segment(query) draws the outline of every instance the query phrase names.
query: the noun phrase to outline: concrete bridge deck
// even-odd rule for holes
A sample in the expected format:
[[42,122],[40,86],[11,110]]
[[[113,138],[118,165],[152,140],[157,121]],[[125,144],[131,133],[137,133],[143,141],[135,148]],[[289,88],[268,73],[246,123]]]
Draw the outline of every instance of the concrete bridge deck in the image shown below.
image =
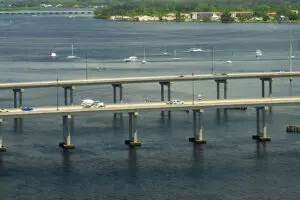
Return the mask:
[[138,77],[117,78],[95,79],[68,80],[52,81],[26,82],[2,83],[0,83],[0,89],[4,89],[35,88],[49,87],[66,86],[75,86],[96,85],[119,84],[143,83],[158,82],[173,82],[186,81],[209,80],[218,80],[241,79],[253,79],[258,78],[262,79],[266,78],[267,79],[287,77],[300,77],[300,71],[295,71],[293,72],[266,72],[244,73],[239,73],[217,74],[204,74],[184,75],[160,76]]
[[[300,104],[300,96],[297,97],[286,97],[268,98],[236,99],[208,100],[188,101],[183,104],[168,104],[165,102],[144,102],[109,104],[101,108],[84,108],[79,105],[54,107],[56,106],[46,107],[39,107],[35,108],[31,111],[23,111],[19,108],[14,108],[8,109],[8,112],[0,112],[0,118],[9,117],[13,117],[16,122],[15,130],[22,127],[23,121],[22,117],[32,115],[55,114],[62,115],[63,133],[63,142],[59,142],[59,146],[65,149],[71,149],[75,148],[75,145],[71,143],[71,135],[74,131],[74,120],[73,115],[91,112],[128,112],[129,118],[129,137],[127,141],[126,139],[124,143],[132,147],[142,145],[138,138],[137,129],[137,117],[139,111],[150,111],[159,110],[163,111],[188,110],[192,110],[193,118],[193,137],[189,138],[189,141],[198,144],[206,144],[206,141],[203,136],[203,129],[202,114],[204,109],[209,108],[226,108],[244,106],[256,107],[256,135],[252,135],[252,139],[263,142],[271,141],[267,136],[266,109],[267,106]],[[1,127],[0,130],[0,151],[6,151],[6,147],[4,146],[1,132]],[[2,125],[2,119],[0,125]]]
[[23,111],[19,108],[14,108],[8,109],[7,108],[8,112],[1,112],[0,117],[12,116],[14,117],[32,115],[56,114],[67,115],[84,113],[93,112],[130,112],[151,111],[155,111],[159,110],[164,111],[187,110],[203,109],[210,108],[220,108],[243,107],[262,107],[284,105],[291,105],[300,104],[300,96],[295,97],[289,97],[255,98],[232,99],[210,100],[203,100],[187,101],[182,104],[168,104],[165,102],[144,102],[126,103],[108,104],[104,107],[100,108],[84,108],[80,105],[68,106],[63,106],[37,107],[30,111]]

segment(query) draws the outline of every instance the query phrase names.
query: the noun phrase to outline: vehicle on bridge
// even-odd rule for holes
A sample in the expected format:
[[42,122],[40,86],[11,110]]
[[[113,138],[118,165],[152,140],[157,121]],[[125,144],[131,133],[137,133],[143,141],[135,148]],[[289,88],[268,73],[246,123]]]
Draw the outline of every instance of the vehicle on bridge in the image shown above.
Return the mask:
[[180,100],[175,100],[177,99],[169,101],[168,100],[167,104],[184,104],[184,101]]
[[105,106],[104,102],[99,101],[95,101],[91,99],[84,99],[83,101],[82,99],[81,105],[85,108],[94,108],[105,107]]
[[124,59],[124,62],[137,62],[137,57],[135,56],[131,56],[129,57]]
[[33,110],[33,108],[28,106],[24,106],[20,109],[22,109],[22,111],[29,111]]
[[200,94],[199,93],[197,99],[200,100],[202,100],[202,95]]

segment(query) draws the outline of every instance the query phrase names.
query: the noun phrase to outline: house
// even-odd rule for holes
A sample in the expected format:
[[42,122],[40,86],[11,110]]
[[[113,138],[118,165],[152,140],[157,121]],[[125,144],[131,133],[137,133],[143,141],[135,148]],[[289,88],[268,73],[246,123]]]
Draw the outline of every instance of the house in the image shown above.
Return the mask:
[[231,12],[230,11],[231,17],[236,18],[236,17],[249,16],[253,16],[254,12],[250,11],[232,11]]
[[167,15],[163,16],[162,15],[162,20],[167,21],[172,21],[176,20],[176,13],[168,13]]
[[272,12],[270,13],[266,13],[267,16],[274,18],[275,17],[277,13],[276,12]]
[[220,17],[222,17],[220,16],[224,13],[220,12],[192,12],[191,15],[193,20],[196,20],[206,18],[210,18],[210,20],[213,16],[213,18]]
[[147,15],[143,16],[139,16],[135,17],[139,20],[137,21],[159,21],[159,17],[155,17],[154,15],[154,17],[150,16],[145,16]]
[[296,14],[297,16],[299,12],[298,11],[298,10],[290,10],[290,12]]

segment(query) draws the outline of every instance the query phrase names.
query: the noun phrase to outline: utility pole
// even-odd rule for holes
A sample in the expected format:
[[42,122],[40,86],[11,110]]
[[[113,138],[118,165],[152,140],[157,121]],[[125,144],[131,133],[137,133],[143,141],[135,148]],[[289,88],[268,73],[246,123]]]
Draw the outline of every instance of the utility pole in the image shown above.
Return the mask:
[[86,81],[88,78],[87,65],[87,53],[85,53],[85,57],[86,65]]
[[[193,99],[192,103],[194,106],[194,96],[195,92],[194,83],[194,79],[192,81],[192,87],[193,93],[192,91]],[[192,74],[192,78],[194,78],[194,74],[193,72]]]
[[214,74],[214,48],[213,46],[211,51],[212,55],[212,61],[211,74]]

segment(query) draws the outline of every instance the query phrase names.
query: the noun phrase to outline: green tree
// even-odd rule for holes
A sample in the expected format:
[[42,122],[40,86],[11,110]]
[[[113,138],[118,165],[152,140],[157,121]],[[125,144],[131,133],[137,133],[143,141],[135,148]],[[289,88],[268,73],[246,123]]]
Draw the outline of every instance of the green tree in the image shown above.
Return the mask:
[[228,12],[226,12],[222,14],[221,17],[221,22],[224,23],[230,23],[234,22],[234,18],[232,18],[230,13]]
[[270,18],[268,15],[264,15],[263,17],[263,21],[267,21],[271,19]]

